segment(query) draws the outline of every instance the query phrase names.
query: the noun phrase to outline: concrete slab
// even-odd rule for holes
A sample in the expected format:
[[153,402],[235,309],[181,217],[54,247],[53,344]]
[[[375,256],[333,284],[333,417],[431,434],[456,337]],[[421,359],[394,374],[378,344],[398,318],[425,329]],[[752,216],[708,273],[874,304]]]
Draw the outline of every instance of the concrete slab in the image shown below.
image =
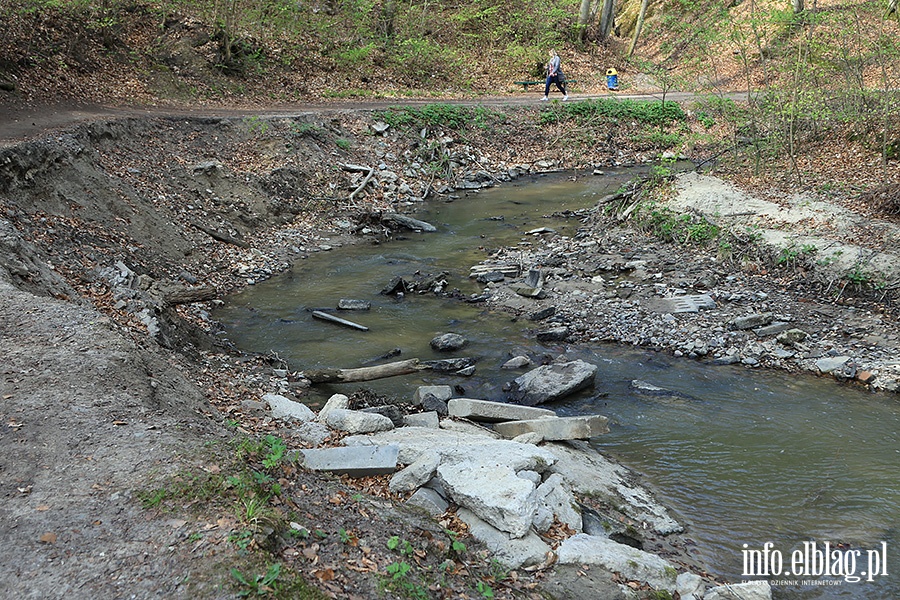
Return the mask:
[[594,415],[590,416],[560,417],[549,419],[525,420],[499,423],[495,426],[495,430],[506,438],[512,438],[531,432],[540,434],[544,440],[555,441],[585,439],[608,432],[608,420],[606,416]]
[[448,409],[450,415],[474,420],[491,422],[528,420],[546,418],[556,418],[556,413],[552,410],[484,400],[464,398],[455,398],[448,401]]
[[301,451],[304,467],[314,471],[325,471],[337,474],[346,474],[352,477],[360,477],[393,473],[396,469],[400,448],[395,445],[386,445],[382,446],[360,446],[337,448],[311,449]]

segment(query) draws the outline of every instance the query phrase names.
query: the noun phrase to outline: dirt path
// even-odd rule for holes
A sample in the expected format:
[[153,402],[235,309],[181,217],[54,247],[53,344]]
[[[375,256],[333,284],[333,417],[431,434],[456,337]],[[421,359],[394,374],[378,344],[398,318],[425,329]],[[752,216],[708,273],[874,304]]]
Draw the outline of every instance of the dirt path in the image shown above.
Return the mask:
[[[492,106],[496,107],[540,105],[540,92],[529,91],[516,96],[492,96],[473,99],[388,99],[368,101],[335,101],[284,106],[219,108],[152,107],[119,107],[96,105],[50,105],[37,107],[7,106],[0,105],[0,146],[8,145],[46,135],[56,130],[68,128],[78,123],[119,118],[171,117],[175,116],[198,117],[282,116],[289,117],[307,113],[327,114],[332,112],[380,110],[395,106],[418,106],[434,103]],[[640,100],[659,100],[663,99],[682,102],[697,98],[695,94],[680,92],[670,92],[664,95],[652,92],[633,93],[609,92],[602,94],[580,94],[572,92],[569,101],[592,100],[610,98]],[[736,101],[746,101],[747,92],[730,92],[724,96]]]

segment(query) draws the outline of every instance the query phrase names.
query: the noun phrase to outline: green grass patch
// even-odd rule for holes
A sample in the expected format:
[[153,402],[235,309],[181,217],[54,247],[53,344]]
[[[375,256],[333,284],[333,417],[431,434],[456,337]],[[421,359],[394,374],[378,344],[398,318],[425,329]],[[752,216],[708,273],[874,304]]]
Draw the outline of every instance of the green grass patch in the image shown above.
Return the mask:
[[687,115],[678,103],[654,101],[650,102],[630,100],[598,99],[567,103],[555,103],[541,111],[539,121],[541,125],[556,123],[573,122],[583,126],[603,122],[636,121],[646,125],[662,127],[687,120]]

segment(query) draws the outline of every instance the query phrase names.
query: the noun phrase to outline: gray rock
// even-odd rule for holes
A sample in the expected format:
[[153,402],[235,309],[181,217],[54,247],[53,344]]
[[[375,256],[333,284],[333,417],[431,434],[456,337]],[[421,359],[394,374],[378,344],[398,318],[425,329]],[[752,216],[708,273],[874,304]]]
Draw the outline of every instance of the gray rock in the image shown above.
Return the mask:
[[342,394],[334,394],[329,399],[324,406],[319,412],[317,419],[320,422],[325,423],[328,413],[336,409],[345,409],[349,408],[349,397]]
[[852,358],[848,356],[839,356],[835,357],[826,357],[818,359],[815,364],[821,373],[830,373],[841,370]]
[[554,473],[538,486],[536,493],[539,505],[545,507],[549,513],[561,522],[567,525],[578,533],[582,532],[583,526],[582,517],[576,500],[560,474]]
[[448,416],[448,405],[446,401],[431,394],[426,394],[422,399],[422,408],[427,411],[431,411],[435,412],[440,416]]
[[434,452],[423,454],[414,462],[403,469],[395,473],[391,479],[389,485],[389,489],[395,493],[406,493],[414,490],[424,485],[433,477],[440,462],[440,456]]
[[370,310],[371,306],[370,302],[362,300],[341,298],[338,302],[337,308],[341,310],[348,310],[361,311]]
[[550,306],[543,309],[534,312],[527,316],[528,320],[533,321],[540,321],[548,318],[556,314],[557,310],[557,306]]
[[525,367],[530,366],[532,363],[531,359],[525,356],[518,356],[509,360],[501,366],[501,369],[517,369]]
[[543,441],[543,437],[541,434],[533,432],[529,432],[515,437],[511,439],[517,443],[537,445]]
[[404,426],[409,427],[439,428],[440,422],[438,414],[434,411],[410,414],[404,417]]
[[556,460],[553,454],[538,447],[471,433],[441,429],[433,429],[405,427],[365,436],[348,436],[343,441],[346,446],[369,445],[395,445],[401,447],[399,461],[404,464],[412,464],[422,454],[428,452],[436,452],[441,455],[442,462],[456,463],[465,461],[482,463],[488,461],[505,466],[516,472],[523,470],[546,471]]
[[743,330],[758,328],[769,324],[773,321],[774,317],[773,313],[769,312],[764,313],[759,313],[736,318],[728,324],[732,329]]
[[421,405],[423,400],[426,395],[431,395],[447,402],[452,396],[452,388],[448,385],[438,385],[436,386],[419,386],[414,393],[412,403],[416,405]]
[[677,572],[673,565],[656,555],[614,541],[607,538],[591,536],[586,534],[577,534],[562,543],[558,550],[558,561],[562,564],[578,564],[599,565],[611,572],[620,573],[625,579],[645,582],[657,589],[675,591]]
[[440,428],[446,430],[499,440],[503,437],[492,429],[476,423],[463,420],[459,420],[452,418],[446,418],[441,420],[440,424]]
[[469,510],[462,508],[456,514],[468,525],[470,533],[490,550],[493,558],[509,569],[513,569],[541,564],[546,561],[551,548],[532,532],[520,538],[512,538],[506,533],[496,529]]
[[702,600],[772,600],[772,591],[769,583],[763,580],[713,587],[707,591]]
[[344,409],[334,409],[329,411],[324,422],[330,427],[353,434],[358,434],[371,433],[390,430],[394,428],[393,422],[387,417],[379,414],[369,413]]
[[514,538],[520,538],[526,535],[531,528],[537,504],[534,483],[516,476],[516,471],[508,466],[496,462],[490,457],[484,457],[476,461],[465,461],[453,464],[441,464],[437,470],[437,475],[451,499],[461,506],[466,507],[495,528],[508,533]]
[[292,430],[301,440],[314,446],[321,446],[331,435],[332,431],[325,425],[316,421],[302,422]]
[[404,426],[405,422],[403,413],[399,407],[394,405],[381,405],[383,406],[370,407],[362,409],[360,412],[379,414],[389,418],[395,427],[399,427]]
[[531,406],[560,399],[573,393],[593,386],[597,367],[584,361],[574,361],[541,366],[515,379],[513,383],[510,396],[513,400],[527,406]]
[[797,328],[793,328],[783,332],[776,337],[776,341],[787,346],[793,346],[804,341],[809,336],[806,332]]
[[703,579],[698,574],[687,572],[679,574],[676,579],[676,590],[682,600],[702,600],[704,594],[705,586]]
[[316,414],[308,407],[301,403],[293,401],[283,396],[276,394],[266,394],[262,397],[262,401],[268,404],[273,418],[282,419],[293,419],[303,421],[312,421],[317,419]]
[[572,442],[547,442],[539,448],[547,451],[555,457],[555,463],[548,469],[549,473],[559,473],[570,489],[579,495],[593,496],[621,509],[627,515],[637,521],[644,521],[655,531],[663,535],[680,532],[684,529],[669,515],[667,509],[656,501],[648,490],[633,482],[633,476],[622,466],[612,462],[596,451],[587,442],[576,441]]
[[442,514],[449,508],[449,504],[439,493],[432,489],[423,487],[415,491],[405,503],[408,505],[421,508],[433,516],[437,516]]
[[564,326],[560,326],[540,331],[536,333],[537,340],[542,342],[565,341],[569,334],[569,328]]
[[455,333],[444,333],[432,339],[430,343],[431,348],[439,352],[450,352],[458,350],[467,345],[468,341],[465,337]]

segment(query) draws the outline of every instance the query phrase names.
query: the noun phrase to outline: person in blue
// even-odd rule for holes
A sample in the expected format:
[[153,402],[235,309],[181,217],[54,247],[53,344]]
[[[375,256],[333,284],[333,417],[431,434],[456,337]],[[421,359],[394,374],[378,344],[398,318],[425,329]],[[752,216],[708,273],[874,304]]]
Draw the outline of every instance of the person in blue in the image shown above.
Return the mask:
[[556,87],[563,93],[563,101],[568,101],[568,96],[565,87],[565,77],[561,69],[561,60],[555,49],[550,49],[550,59],[545,67],[547,74],[545,86],[545,92],[542,101],[548,101],[551,83],[555,83]]

